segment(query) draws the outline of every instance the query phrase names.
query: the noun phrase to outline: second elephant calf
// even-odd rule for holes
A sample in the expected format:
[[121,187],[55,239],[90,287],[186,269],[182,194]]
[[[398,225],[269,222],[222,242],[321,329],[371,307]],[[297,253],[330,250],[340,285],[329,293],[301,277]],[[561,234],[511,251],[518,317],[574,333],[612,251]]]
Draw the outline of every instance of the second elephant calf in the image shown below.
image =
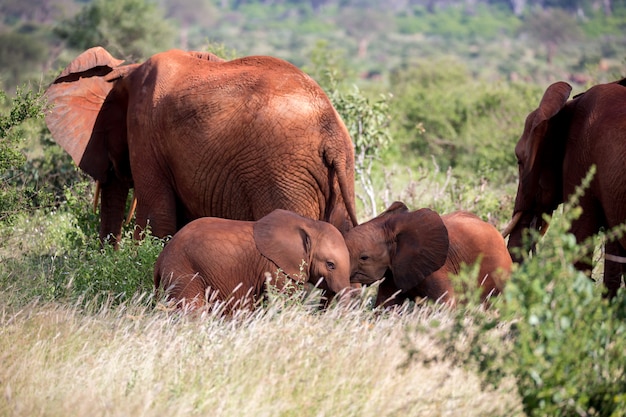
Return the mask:
[[482,289],[482,300],[486,301],[490,296],[500,293],[511,270],[512,262],[504,241],[497,229],[471,213],[460,211],[441,216],[429,209],[422,209],[410,212],[404,203],[395,202],[384,212],[377,217],[350,230],[345,237],[351,258],[351,281],[368,285],[385,277],[379,288],[376,305],[388,305],[402,304],[407,299],[423,298],[455,304],[456,297],[453,277],[459,274],[463,265],[472,265],[480,261],[477,283]]

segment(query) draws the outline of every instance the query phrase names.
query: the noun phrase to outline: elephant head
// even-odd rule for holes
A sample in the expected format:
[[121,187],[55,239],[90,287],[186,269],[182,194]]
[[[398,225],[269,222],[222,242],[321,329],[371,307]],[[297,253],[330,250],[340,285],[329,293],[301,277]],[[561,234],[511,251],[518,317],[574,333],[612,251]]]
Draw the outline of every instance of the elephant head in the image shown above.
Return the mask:
[[350,257],[342,235],[337,228],[326,222],[312,220],[282,209],[277,209],[255,222],[253,231],[255,244],[260,253],[281,268],[284,273],[293,279],[302,282],[308,282],[325,290],[337,293],[349,287],[350,263]]
[[520,262],[521,258],[517,250],[511,249],[523,247],[524,233],[529,227],[544,233],[547,229],[547,224],[543,218],[544,214],[551,215],[554,210],[563,200],[563,165],[567,135],[572,112],[566,106],[572,87],[564,82],[557,82],[548,87],[537,109],[530,113],[527,117],[522,135],[517,144],[515,149],[519,170],[519,181],[512,220],[502,233],[505,237],[510,234],[508,245],[514,261]]
[[125,121],[126,117],[125,106],[118,106],[115,102],[124,102],[127,98],[122,90],[114,89],[116,84],[109,79],[112,71],[124,61],[113,58],[104,48],[91,48],[72,61],[47,90],[45,95],[53,110],[46,114],[46,122],[55,140],[67,151],[78,166],[102,185],[102,213],[111,213],[116,212],[117,216],[101,217],[100,237],[104,241],[113,230],[121,229],[124,207],[132,181],[126,137]]
[[[133,186],[133,177],[131,169],[127,133],[128,87],[125,82],[141,64],[119,66],[125,61],[114,58],[103,47],[94,47],[84,52],[71,62],[47,89],[45,95],[52,108],[46,115],[46,123],[55,141],[65,149],[79,167],[98,182],[102,191],[100,237],[102,241],[109,239],[117,241],[120,236],[125,206],[129,191]],[[213,61],[223,61],[211,53],[187,52],[192,56],[199,59]]]
[[351,260],[351,281],[368,284],[383,278],[392,279],[398,289],[408,291],[418,285],[428,276],[443,266],[447,259],[449,243],[447,230],[440,216],[430,209],[422,209],[410,212],[403,203],[395,202],[384,212],[377,217],[350,230],[345,237]]

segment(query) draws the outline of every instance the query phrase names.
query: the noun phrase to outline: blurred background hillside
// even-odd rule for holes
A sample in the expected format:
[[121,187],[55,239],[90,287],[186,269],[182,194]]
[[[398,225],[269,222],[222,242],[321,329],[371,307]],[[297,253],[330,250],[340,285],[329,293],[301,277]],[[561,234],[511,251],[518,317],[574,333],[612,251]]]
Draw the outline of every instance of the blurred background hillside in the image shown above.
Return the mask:
[[[331,97],[348,124],[362,126],[361,113],[346,114],[358,98],[378,116],[368,137],[362,167],[359,178],[370,177],[360,194],[367,216],[397,198],[419,206],[437,205],[436,197],[422,198],[419,184],[451,193],[454,206],[439,207],[445,211],[455,208],[475,209],[490,218],[495,212],[508,210],[518,174],[513,149],[521,132],[526,115],[535,108],[545,88],[554,81],[565,80],[573,85],[575,94],[593,84],[615,80],[626,74],[626,0],[181,0],[4,0],[0,1],[0,83],[9,96],[15,93],[17,87],[26,85],[35,90],[45,87],[73,58],[89,47],[100,45],[128,63],[141,61],[154,53],[171,48],[213,51],[227,58],[257,54],[272,55],[290,61],[314,77],[331,96],[339,91],[344,95]],[[77,175],[66,156],[54,145],[44,127],[25,143],[31,182],[57,184],[57,192]],[[484,188],[498,189],[500,194],[485,202]],[[467,201],[484,201],[484,207],[467,206]],[[362,139],[351,129],[355,143]]]
[[523,80],[544,83],[557,79],[566,79],[578,84],[611,79],[623,69],[626,47],[626,1],[621,0],[324,0],[54,0],[3,0],[0,4],[0,76],[5,89],[9,90],[26,81],[48,79],[49,72],[88,47],[99,44],[129,61],[138,61],[156,52],[170,48],[204,49],[208,43],[219,43],[241,55],[264,54],[278,56],[302,67],[309,63],[312,50],[321,39],[333,48],[343,52],[346,65],[359,78],[380,82],[388,81],[390,74],[414,64],[444,57],[463,63],[472,77],[493,81],[504,80]]

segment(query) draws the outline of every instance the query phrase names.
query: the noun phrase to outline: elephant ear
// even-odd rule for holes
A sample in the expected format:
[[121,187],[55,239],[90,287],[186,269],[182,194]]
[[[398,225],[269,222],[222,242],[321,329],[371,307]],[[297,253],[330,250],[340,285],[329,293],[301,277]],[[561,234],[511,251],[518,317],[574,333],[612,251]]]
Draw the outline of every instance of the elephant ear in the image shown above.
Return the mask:
[[277,209],[255,222],[253,230],[256,247],[262,255],[272,261],[286,274],[293,279],[305,283],[309,277],[302,276],[300,269],[303,260],[307,263],[302,272],[308,272],[312,244],[308,226],[313,221],[286,210]]
[[195,58],[212,62],[225,62],[226,60],[222,58],[221,58],[214,54],[209,52],[193,51],[188,51],[188,54]]
[[549,140],[549,135],[550,122],[563,108],[567,102],[572,87],[564,82],[557,82],[548,87],[537,109],[530,113],[527,117],[523,133],[515,149],[516,156],[520,162],[519,187],[515,203],[515,212],[536,209],[536,197],[540,180],[546,168],[552,169],[551,173],[545,172],[544,179],[552,178],[554,173],[558,170],[562,161],[556,154],[550,162],[550,166],[546,167],[540,154],[547,158],[551,152],[559,152],[560,145],[557,140]]
[[402,213],[405,213],[409,211],[407,206],[402,202],[398,201],[394,201],[384,212],[380,213],[377,217],[381,217],[382,218]]
[[527,159],[526,168],[529,171],[533,171],[539,150],[543,148],[544,142],[548,128],[549,121],[560,112],[565,105],[573,88],[567,82],[557,82],[547,88],[537,109],[529,115],[523,136],[525,139],[524,153]]
[[403,291],[407,291],[415,287],[424,279],[444,265],[448,255],[449,243],[447,230],[440,216],[435,212],[429,209],[421,209],[416,211],[398,214],[389,219],[388,226],[393,232],[395,236],[395,250],[391,250],[391,270],[396,286]]
[[103,47],[94,47],[84,52],[71,62],[46,91],[45,96],[51,108],[46,115],[46,123],[55,141],[68,152],[76,164],[97,180],[105,180],[109,165],[107,143],[107,138],[125,139],[126,131],[125,117],[126,109],[114,102],[121,97],[111,97],[110,93],[115,84],[108,81],[105,76],[124,61],[112,57]]

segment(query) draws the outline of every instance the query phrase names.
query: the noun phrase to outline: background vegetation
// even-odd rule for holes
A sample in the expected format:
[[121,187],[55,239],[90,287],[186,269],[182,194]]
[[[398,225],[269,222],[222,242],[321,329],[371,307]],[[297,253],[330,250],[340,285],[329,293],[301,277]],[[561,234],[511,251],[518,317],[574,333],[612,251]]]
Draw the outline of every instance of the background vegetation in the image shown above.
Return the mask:
[[[570,267],[582,250],[565,231],[577,212],[575,200],[558,212],[536,255],[515,271],[505,294],[486,312],[473,301],[453,312],[431,305],[408,306],[401,312],[372,311],[367,290],[351,308],[336,307],[321,315],[297,299],[276,294],[258,312],[229,319],[211,315],[200,320],[177,315],[152,298],[152,266],[164,243],[149,236],[137,245],[127,233],[118,251],[99,247],[91,181],[52,140],[41,117],[46,110],[40,94],[64,66],[87,47],[103,44],[113,55],[133,63],[170,47],[210,50],[228,58],[256,54],[276,55],[301,67],[322,85],[348,125],[356,146],[359,216],[364,221],[397,199],[414,208],[431,207],[442,213],[466,208],[500,228],[510,216],[518,178],[513,151],[527,114],[536,107],[545,88],[553,81],[567,80],[578,93],[590,85],[626,76],[626,2],[611,0],[544,1],[320,0],[106,0],[3,0],[0,4],[0,81],[4,90],[0,102],[0,358],[0,415],[92,415],[95,409],[103,414],[298,415],[622,415],[626,412],[624,294],[611,303],[602,299],[600,287]],[[601,235],[587,245],[600,261]]]

